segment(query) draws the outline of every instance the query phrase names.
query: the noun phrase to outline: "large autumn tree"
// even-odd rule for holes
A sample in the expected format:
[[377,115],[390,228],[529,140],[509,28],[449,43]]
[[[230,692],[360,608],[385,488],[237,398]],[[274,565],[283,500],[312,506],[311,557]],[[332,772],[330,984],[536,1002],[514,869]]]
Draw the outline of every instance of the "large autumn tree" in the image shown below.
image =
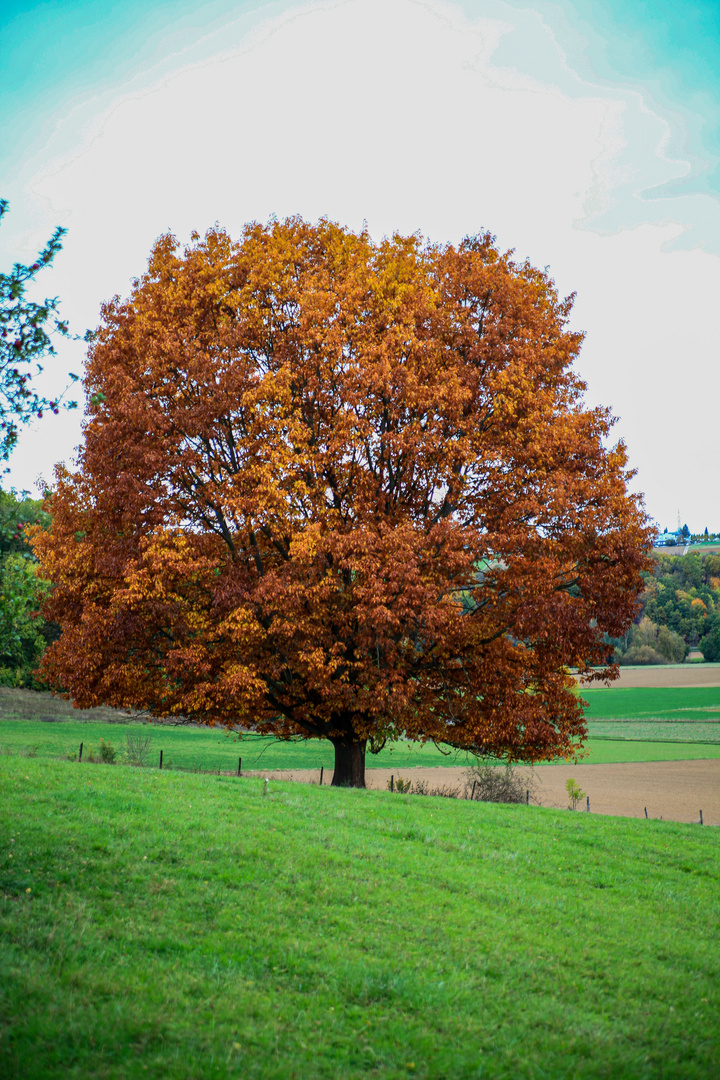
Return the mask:
[[582,337],[566,327],[572,301],[560,300],[547,274],[499,252],[488,234],[440,247],[398,235],[379,243],[323,219],[316,226],[295,218],[246,228],[238,244],[216,229],[181,252],[173,236],[161,237],[128,300],[111,300],[90,352],[85,386],[91,404],[76,472],[59,471],[51,501],[52,529],[34,536],[43,576],[56,585],[45,612],[64,632],[45,654],[42,673],[84,707],[103,703],[279,736],[329,738],[335,749],[334,784],[364,786],[365,753],[390,737],[428,740],[529,762],[567,754],[586,731],[567,668],[607,664],[605,637],[623,634],[634,612],[651,535],[641,506],[628,492],[624,446],[606,447],[610,414],[583,406],[583,384],[572,369]]

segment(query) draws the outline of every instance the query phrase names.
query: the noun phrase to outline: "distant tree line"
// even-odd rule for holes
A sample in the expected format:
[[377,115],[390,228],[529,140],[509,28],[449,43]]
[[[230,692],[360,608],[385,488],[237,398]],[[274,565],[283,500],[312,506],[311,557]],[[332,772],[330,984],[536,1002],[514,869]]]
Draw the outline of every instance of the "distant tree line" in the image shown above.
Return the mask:
[[680,557],[656,552],[654,571],[645,574],[646,587],[641,599],[641,610],[635,623],[623,639],[613,640],[616,660],[622,664],[682,663],[690,649],[700,649],[706,661],[720,661],[720,554],[691,553]]

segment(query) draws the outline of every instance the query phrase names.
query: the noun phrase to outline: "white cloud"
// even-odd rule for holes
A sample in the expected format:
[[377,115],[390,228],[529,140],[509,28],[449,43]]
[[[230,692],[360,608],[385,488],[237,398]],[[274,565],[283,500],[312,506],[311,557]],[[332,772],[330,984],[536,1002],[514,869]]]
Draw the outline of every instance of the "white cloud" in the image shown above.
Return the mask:
[[[646,224],[608,236],[591,230],[612,209],[619,190],[629,190],[626,218],[651,175],[668,175],[661,148],[662,124],[651,117],[639,128],[643,105],[636,94],[602,91],[589,85],[567,89],[567,71],[557,48],[557,77],[541,83],[517,70],[493,64],[494,52],[526,15],[495,5],[502,18],[470,20],[455,7],[404,0],[349,0],[297,9],[257,28],[240,46],[168,75],[156,84],[120,97],[81,131],[64,125],[65,153],[32,178],[31,190],[44,207],[43,220],[61,220],[70,231],[51,284],[76,327],[95,324],[101,299],[128,289],[129,279],[142,270],[153,239],[168,228],[182,236],[218,221],[236,235],[245,221],[298,212],[311,219],[326,214],[356,228],[366,219],[373,234],[420,229],[433,239],[453,239],[486,227],[539,265],[549,265],[562,291],[579,290],[576,322],[590,332],[580,367],[590,382],[590,397],[614,406],[654,515],[673,521],[677,502],[690,525],[720,527],[720,497],[709,492],[701,471],[685,468],[690,445],[696,462],[709,461],[714,450],[713,414],[717,391],[717,332],[710,316],[720,274],[720,259],[701,253],[663,250],[682,230],[673,224]],[[13,471],[17,484],[28,484],[53,454],[68,456],[78,428],[54,419],[23,440]],[[637,206],[637,221],[647,220],[647,206]]]

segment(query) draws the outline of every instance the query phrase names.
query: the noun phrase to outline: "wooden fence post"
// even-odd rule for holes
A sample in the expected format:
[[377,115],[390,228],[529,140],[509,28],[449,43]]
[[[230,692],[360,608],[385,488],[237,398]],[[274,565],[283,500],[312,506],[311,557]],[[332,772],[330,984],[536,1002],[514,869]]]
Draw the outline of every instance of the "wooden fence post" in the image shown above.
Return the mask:
[[526,805],[529,805],[529,789],[527,789],[526,792]]
[[323,785],[324,767],[325,766],[321,766],[320,775],[320,780],[319,782],[321,787]]
[[700,811],[700,824],[702,827],[703,823],[703,813],[701,809]]
[[471,795],[471,801],[475,800],[474,799],[477,782],[476,779],[473,783],[473,785]]
[[83,743],[82,741],[80,744],[78,760],[80,762],[82,761]]
[[588,794],[587,799],[586,808],[586,812],[590,813],[590,799]]
[[159,768],[162,770],[163,764],[163,750],[160,750]]
[[648,814],[647,807],[645,807],[645,818],[647,821],[648,817]]
[[394,776],[395,775],[391,774],[390,788],[391,792],[394,792]]
[[241,760],[242,762],[241,755],[238,760],[238,772],[237,774],[239,778],[241,775]]

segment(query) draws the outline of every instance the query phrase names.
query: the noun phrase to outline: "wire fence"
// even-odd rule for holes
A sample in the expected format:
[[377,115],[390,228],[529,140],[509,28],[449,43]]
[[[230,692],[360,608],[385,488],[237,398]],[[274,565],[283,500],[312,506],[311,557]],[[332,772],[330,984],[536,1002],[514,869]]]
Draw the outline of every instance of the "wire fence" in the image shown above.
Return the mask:
[[640,800],[633,802],[629,800],[622,805],[597,799],[593,799],[588,802],[586,798],[574,811],[568,806],[557,801],[538,801],[536,805],[559,810],[567,809],[570,813],[583,814],[590,813],[601,816],[624,817],[657,821],[668,821],[716,827],[720,826],[720,812],[712,810],[708,813],[699,807],[695,812],[689,809],[675,807],[668,803],[657,802],[645,804]]
[[[665,798],[639,794],[635,799],[629,791],[621,802],[614,796],[581,793],[574,806],[568,805],[568,800],[553,793],[543,792],[542,786],[533,785],[523,792],[526,797],[516,797],[507,801],[569,812],[660,821],[668,821],[712,827],[720,827],[720,807],[715,805],[693,808],[688,793],[669,795]],[[141,739],[136,744],[128,742],[130,754],[121,762],[115,760],[115,754],[103,757],[103,749],[108,749],[101,740],[100,748],[89,756],[82,741],[77,752],[65,757],[82,764],[120,764],[131,767],[151,768],[182,773],[292,782],[300,782],[327,785],[332,783],[332,770],[322,766],[316,769],[274,770],[243,769],[242,757],[238,756],[236,768],[221,767],[213,768],[176,764],[166,757],[163,749],[150,749],[149,739]],[[455,776],[452,782],[435,786],[421,779],[411,783],[397,774],[384,775],[388,770],[377,770],[379,775],[374,777],[369,769],[367,786],[411,796],[456,798],[503,803],[503,798],[484,799],[476,786]],[[31,748],[17,748],[21,756],[35,756]],[[719,799],[710,797],[710,802],[716,805]]]

